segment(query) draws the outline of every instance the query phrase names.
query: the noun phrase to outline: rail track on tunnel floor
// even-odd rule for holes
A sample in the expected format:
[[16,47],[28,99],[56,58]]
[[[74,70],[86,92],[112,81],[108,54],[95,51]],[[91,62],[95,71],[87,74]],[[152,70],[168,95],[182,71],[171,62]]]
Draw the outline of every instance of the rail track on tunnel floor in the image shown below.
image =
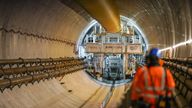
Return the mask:
[[[112,87],[110,92],[110,90],[109,89],[108,93],[102,103],[100,107],[101,108],[111,108],[111,106],[114,107],[115,105],[115,108],[120,106],[120,104],[123,104],[119,101],[121,100],[122,102],[122,99],[120,98],[125,97],[126,94],[130,86],[130,84],[132,80],[133,79],[128,79],[128,80],[121,82],[123,81],[115,81],[114,86],[112,81],[111,80],[111,84],[109,83],[103,82],[99,80],[98,80],[91,75],[90,74],[89,72],[85,71],[86,72],[88,77],[92,80],[99,84],[103,85],[104,86]],[[118,98],[118,99],[114,99],[116,98]],[[112,100],[113,102],[110,101]],[[112,84],[113,86],[111,86]],[[123,86],[123,90],[122,88]],[[115,95],[115,98],[114,97]],[[111,105],[112,104],[114,105]]]
[[108,103],[110,100],[113,94],[115,85],[115,80],[113,80],[113,83],[112,83],[109,91],[106,96],[101,105],[101,108],[105,108]]
[[98,92],[101,88],[100,86],[93,94],[93,95],[88,98],[79,108],[83,108],[83,106],[85,106],[89,101],[89,99],[90,101],[92,97],[93,98]]
[[[96,106],[101,108],[105,108],[113,95],[113,93],[115,89],[115,83],[112,83],[110,88],[107,86],[100,86],[87,100],[78,108],[84,108],[84,107],[86,108],[91,106],[90,104],[92,104],[92,103],[96,105],[92,106],[93,107]],[[102,95],[105,94],[104,97],[100,97],[102,93]],[[106,89],[109,88],[108,90]]]

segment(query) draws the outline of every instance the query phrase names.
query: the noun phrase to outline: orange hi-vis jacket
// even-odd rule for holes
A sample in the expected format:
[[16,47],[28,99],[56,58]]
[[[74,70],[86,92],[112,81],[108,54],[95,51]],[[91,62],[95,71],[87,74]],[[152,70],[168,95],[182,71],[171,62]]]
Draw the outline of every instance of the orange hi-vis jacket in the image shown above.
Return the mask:
[[[162,66],[153,66],[148,69],[146,66],[144,66],[138,69],[132,84],[131,93],[131,100],[137,100],[141,97],[142,97],[144,101],[153,105],[155,104],[156,100],[160,94],[165,96],[166,90],[165,92],[165,87],[167,87],[169,91],[175,88],[175,83],[172,76],[170,71],[168,70],[166,70],[166,75]],[[165,75],[168,78],[166,79],[165,80]],[[168,94],[169,96],[171,92],[168,92]],[[154,91],[155,89],[155,93]]]
[[135,84],[139,81],[139,77],[141,77],[141,74],[144,72],[140,71],[141,67],[139,67],[136,72],[136,73],[132,82],[131,89],[131,100],[133,101],[138,100],[139,96],[139,95],[135,88],[138,86]]
[[160,66],[163,66],[164,62],[164,60],[160,59],[159,58],[159,62]]
[[[131,100],[133,101],[138,99],[139,95],[135,90],[135,82],[137,82],[139,80],[140,76],[140,75],[144,72],[140,71],[140,68],[143,68],[141,67],[139,68],[138,69],[138,70],[137,70],[133,80],[132,82],[131,91]],[[160,66],[163,66],[164,62],[162,59],[159,59],[159,62]]]

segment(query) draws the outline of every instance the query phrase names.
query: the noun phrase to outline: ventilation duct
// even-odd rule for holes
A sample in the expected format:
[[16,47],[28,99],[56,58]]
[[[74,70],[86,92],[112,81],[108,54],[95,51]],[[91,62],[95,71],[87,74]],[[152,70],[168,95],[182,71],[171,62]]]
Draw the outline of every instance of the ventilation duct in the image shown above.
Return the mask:
[[115,0],[76,0],[87,12],[103,26],[107,32],[113,33],[120,32],[120,16],[117,5]]

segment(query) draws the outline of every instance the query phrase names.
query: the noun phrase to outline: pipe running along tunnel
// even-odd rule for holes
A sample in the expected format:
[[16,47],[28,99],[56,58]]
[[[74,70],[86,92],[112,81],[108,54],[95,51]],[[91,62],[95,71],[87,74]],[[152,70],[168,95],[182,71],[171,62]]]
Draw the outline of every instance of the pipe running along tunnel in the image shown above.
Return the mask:
[[192,89],[191,85],[192,79],[191,68],[192,44],[192,0],[97,0],[93,1],[85,0],[42,0],[38,1],[34,0],[0,0],[0,91],[0,108],[88,108],[92,107],[96,108],[103,107],[112,108],[127,107],[127,92],[129,88],[136,69],[136,64],[142,64],[145,55],[148,49],[155,47],[161,49],[162,57],[165,61],[165,66],[171,69],[176,82],[176,86],[179,99],[183,106],[189,106],[192,101]]

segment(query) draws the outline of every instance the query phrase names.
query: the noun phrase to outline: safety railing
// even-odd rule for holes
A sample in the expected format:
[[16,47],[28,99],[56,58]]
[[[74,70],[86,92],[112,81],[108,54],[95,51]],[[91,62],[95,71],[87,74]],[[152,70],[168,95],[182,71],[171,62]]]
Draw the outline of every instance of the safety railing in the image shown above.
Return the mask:
[[67,57],[63,58],[51,58],[39,59],[41,58],[33,59],[21,59],[23,58],[15,59],[8,59],[0,60],[0,91],[2,92],[7,88],[11,89],[16,86],[21,87],[21,85],[25,84],[26,85],[30,83],[39,82],[42,80],[51,79],[51,78],[63,76],[67,74],[72,73],[85,68],[85,63],[83,58],[76,58],[70,57]]

